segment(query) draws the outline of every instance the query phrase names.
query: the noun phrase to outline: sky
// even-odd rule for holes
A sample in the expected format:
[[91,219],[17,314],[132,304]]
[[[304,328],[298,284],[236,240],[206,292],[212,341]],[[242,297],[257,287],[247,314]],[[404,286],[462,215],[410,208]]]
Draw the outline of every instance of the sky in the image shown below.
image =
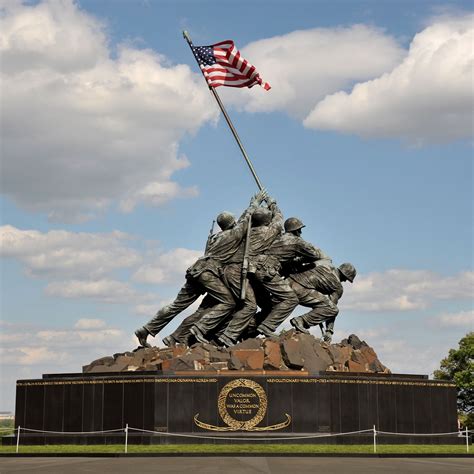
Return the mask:
[[[353,333],[366,340],[394,373],[432,374],[441,360],[473,326],[473,14],[471,1],[276,1],[221,1],[83,0],[1,1],[0,11],[1,89],[1,327],[0,336],[1,376],[0,411],[14,411],[15,380],[41,377],[43,373],[77,373],[93,359],[136,348],[135,329],[148,321],[161,306],[171,301],[183,283],[185,269],[202,254],[213,218],[224,209],[239,215],[257,188],[181,34],[185,28],[197,46],[231,39],[272,87],[267,93],[263,88],[218,90],[263,183],[287,217],[298,216],[305,224],[303,237],[329,254],[336,265],[351,261],[359,272],[353,284],[346,282],[334,337],[335,343]],[[161,344],[161,338],[171,333],[192,308],[174,319],[151,343]]]

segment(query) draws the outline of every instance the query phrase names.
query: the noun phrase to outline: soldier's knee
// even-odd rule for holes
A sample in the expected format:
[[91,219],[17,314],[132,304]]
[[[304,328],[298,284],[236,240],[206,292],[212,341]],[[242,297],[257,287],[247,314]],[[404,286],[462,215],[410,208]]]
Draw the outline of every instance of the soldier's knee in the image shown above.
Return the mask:
[[245,313],[246,314],[254,315],[257,313],[258,307],[256,303],[257,302],[247,301],[246,301],[242,309]]
[[223,302],[222,303],[222,304],[227,311],[233,311],[236,307],[236,303],[233,297],[229,297]]
[[248,302],[246,305],[250,312],[251,311],[252,313],[256,313],[258,309],[256,302]]
[[331,300],[330,307],[331,314],[334,318],[335,317],[338,315],[339,311],[339,309],[336,304],[334,304]]
[[293,308],[297,306],[299,302],[299,299],[295,293],[288,293],[283,301],[283,302],[286,307],[290,307]]

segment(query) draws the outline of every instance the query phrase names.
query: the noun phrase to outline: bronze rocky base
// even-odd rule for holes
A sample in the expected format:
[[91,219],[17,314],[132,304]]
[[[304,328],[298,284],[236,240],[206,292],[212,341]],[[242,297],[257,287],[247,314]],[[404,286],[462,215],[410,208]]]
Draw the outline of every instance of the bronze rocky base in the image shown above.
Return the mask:
[[356,373],[391,373],[380,361],[375,352],[365,341],[361,341],[356,335],[351,335],[339,343],[329,344],[313,336],[291,330],[274,337],[248,339],[230,348],[220,348],[211,344],[197,343],[188,348],[179,344],[171,348],[139,348],[132,352],[117,353],[112,356],[100,358],[83,367],[83,373],[150,371],[223,371],[254,370],[277,371],[298,370],[314,373],[329,371]]

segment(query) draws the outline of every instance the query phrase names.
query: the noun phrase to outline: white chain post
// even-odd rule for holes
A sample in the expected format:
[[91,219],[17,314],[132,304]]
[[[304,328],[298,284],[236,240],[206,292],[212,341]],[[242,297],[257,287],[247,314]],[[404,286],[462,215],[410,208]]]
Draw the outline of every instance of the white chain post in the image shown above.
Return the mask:
[[17,438],[16,449],[16,453],[20,452],[19,451],[19,444],[20,438],[21,426],[18,426],[17,431]]
[[466,445],[466,450],[468,454],[469,452],[469,435],[467,425],[465,428]]
[[127,422],[125,429],[125,453],[128,453],[128,434],[129,428],[128,429],[128,424]]
[[375,425],[373,425],[373,452],[375,453],[377,452],[376,441],[376,437],[377,433]]

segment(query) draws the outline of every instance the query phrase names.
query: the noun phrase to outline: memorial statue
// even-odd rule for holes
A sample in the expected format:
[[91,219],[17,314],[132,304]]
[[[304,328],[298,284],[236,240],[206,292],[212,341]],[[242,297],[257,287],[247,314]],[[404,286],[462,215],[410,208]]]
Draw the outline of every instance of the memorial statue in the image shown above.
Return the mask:
[[338,269],[334,267],[331,260],[324,252],[301,237],[304,224],[297,217],[292,217],[283,222],[283,216],[275,201],[264,189],[251,198],[249,206],[237,221],[229,212],[222,212],[216,219],[221,231],[209,236],[204,256],[200,258],[187,270],[185,283],[172,303],[160,309],[150,321],[134,332],[141,346],[148,347],[147,337],[156,335],[176,316],[187,308],[202,295],[206,295],[197,310],[185,319],[177,329],[162,341],[168,346],[179,342],[189,345],[193,338],[200,342],[214,342],[218,345],[230,347],[240,340],[256,335],[272,336],[278,327],[298,305],[309,307],[311,311],[289,321],[298,332],[307,332],[310,327],[326,324],[324,340],[330,342],[334,329],[334,321],[338,313],[337,304],[343,292],[342,282],[347,280],[352,282],[356,274],[355,268],[349,263],[342,264]]
[[[203,343],[212,341],[220,346],[232,346],[240,340],[256,335],[271,336],[299,304],[311,308],[310,312],[289,321],[297,331],[306,332],[313,326],[326,324],[324,339],[330,342],[338,312],[337,303],[343,292],[341,282],[354,279],[356,272],[354,267],[347,263],[336,269],[326,254],[301,238],[304,225],[297,217],[290,217],[285,222],[276,202],[264,189],[216,90],[219,86],[252,87],[257,84],[268,92],[270,85],[261,80],[254,67],[245,61],[248,77],[243,77],[240,70],[237,78],[234,64],[223,59],[223,52],[242,61],[231,40],[211,46],[194,47],[188,33],[184,30],[183,34],[251,172],[259,189],[238,221],[227,211],[216,216],[221,232],[209,235],[204,256],[200,258],[187,270],[185,283],[172,303],[160,309],[149,322],[135,331],[140,344],[147,347],[147,337],[156,335],[176,316],[187,308],[202,295],[206,295],[197,310],[185,319],[173,333],[163,339],[164,344],[169,346],[179,342],[189,345],[193,339]],[[227,71],[224,78],[212,74],[215,62]],[[217,47],[217,58],[213,47]]]
[[[250,259],[252,282],[258,289],[260,305],[268,310],[258,313],[265,316],[258,319],[258,325],[255,329],[256,333],[267,336],[271,336],[275,330],[291,313],[298,304],[297,296],[286,279],[282,275],[282,269],[284,265],[294,261],[311,262],[318,258],[317,249],[300,237],[302,225],[296,229],[289,230],[288,225],[295,221],[301,222],[295,218],[286,219],[284,226],[286,232],[282,235],[281,223],[283,219],[280,212],[278,216],[276,231],[272,233],[272,227],[261,225],[252,230],[250,234]],[[244,320],[234,316],[219,340],[226,345],[232,345],[237,341],[250,323],[250,319]]]
[[313,308],[310,312],[290,320],[290,324],[296,329],[301,332],[309,332],[308,328],[318,325],[323,329],[323,323],[327,324],[322,338],[327,342],[331,342],[334,331],[334,322],[339,310],[337,304],[343,293],[343,287],[341,282],[348,281],[352,283],[356,275],[356,270],[353,265],[349,263],[345,263],[336,269],[332,264],[332,260],[327,257],[319,260],[313,264],[300,267],[299,271],[295,271],[288,275],[291,286],[298,295],[300,305]]
[[247,230],[249,221],[247,217],[263,200],[266,196],[266,191],[261,191],[252,198],[249,206],[237,222],[229,212],[223,212],[217,216],[217,222],[222,231],[209,237],[206,248],[206,254],[195,262],[186,272],[186,281],[175,299],[171,304],[161,308],[149,322],[134,332],[142,346],[150,346],[146,341],[148,335],[155,336],[178,314],[186,309],[202,295],[206,293],[215,303],[206,314],[218,321],[230,315],[236,306],[236,302],[229,288],[222,280],[220,273],[223,265],[240,247]]

